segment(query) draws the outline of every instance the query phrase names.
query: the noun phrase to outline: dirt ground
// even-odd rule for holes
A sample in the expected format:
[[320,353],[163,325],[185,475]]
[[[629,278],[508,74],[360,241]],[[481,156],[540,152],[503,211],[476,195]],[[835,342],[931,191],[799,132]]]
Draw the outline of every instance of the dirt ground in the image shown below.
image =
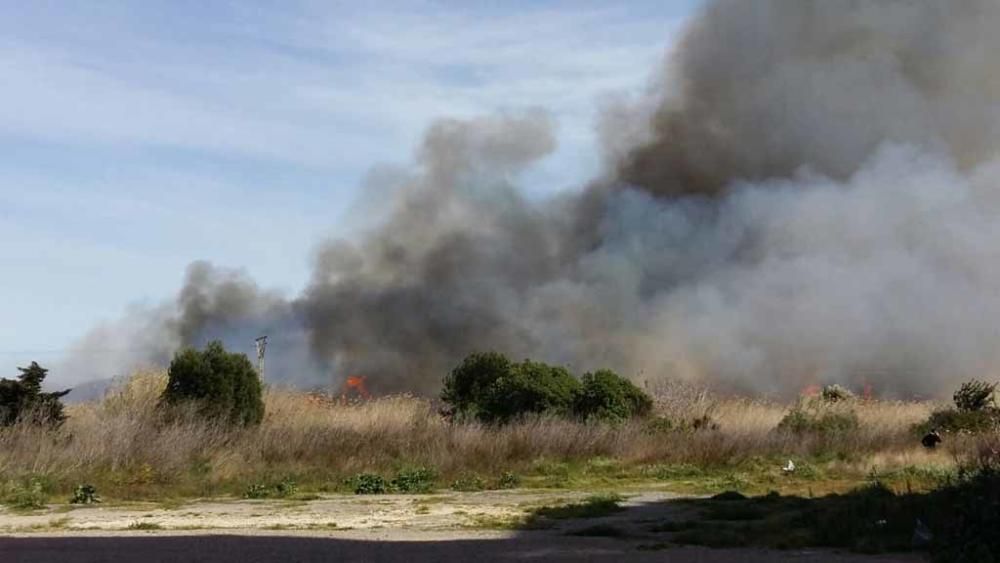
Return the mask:
[[[74,508],[62,506],[32,513],[0,512],[0,562],[65,563],[112,561],[140,561],[144,563],[200,561],[252,563],[270,561],[609,561],[719,562],[723,561],[884,562],[922,561],[918,556],[900,555],[871,557],[822,551],[719,550],[671,547],[649,530],[651,523],[684,517],[683,509],[666,502],[677,496],[659,492],[630,494],[623,511],[599,518],[561,521],[548,530],[512,530],[509,526],[537,506],[566,504],[584,498],[588,494],[559,491],[501,491],[423,495],[333,496],[307,501],[201,501],[175,506],[148,504],[100,505]],[[596,526],[620,532],[619,537],[589,537],[586,531]]]

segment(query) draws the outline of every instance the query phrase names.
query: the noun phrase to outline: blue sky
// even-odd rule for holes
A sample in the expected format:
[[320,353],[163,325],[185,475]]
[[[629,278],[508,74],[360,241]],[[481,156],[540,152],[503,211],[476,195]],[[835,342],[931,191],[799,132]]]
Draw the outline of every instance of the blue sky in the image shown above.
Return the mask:
[[597,153],[592,128],[602,99],[641,92],[684,21],[700,0],[634,1],[621,6],[589,1],[426,2],[248,1],[119,1],[79,2],[37,1],[0,3],[0,257],[6,269],[0,280],[0,375],[13,375],[15,365],[52,361],[91,325],[118,317],[130,303],[158,303],[176,292],[187,264],[197,258],[246,270],[263,285],[294,293],[306,282],[312,250],[322,238],[351,236],[351,209],[368,170],[378,163],[406,164],[425,126],[435,118],[535,107],[547,108],[557,120],[560,149],[526,179],[528,189],[542,194],[572,187],[597,169]]

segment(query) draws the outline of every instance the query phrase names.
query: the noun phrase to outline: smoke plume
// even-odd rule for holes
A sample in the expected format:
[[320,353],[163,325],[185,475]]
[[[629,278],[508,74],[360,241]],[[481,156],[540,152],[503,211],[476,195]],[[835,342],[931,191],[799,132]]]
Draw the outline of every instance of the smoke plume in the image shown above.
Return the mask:
[[177,347],[219,338],[245,348],[259,332],[270,334],[268,377],[301,385],[332,384],[353,373],[365,374],[373,391],[436,392],[442,376],[468,352],[490,349],[567,365],[579,371],[608,366],[639,380],[686,378],[745,392],[794,392],[811,383],[869,384],[896,395],[941,394],[963,378],[994,376],[1000,363],[1000,74],[994,53],[1000,52],[1000,5],[993,0],[882,0],[831,2],[820,0],[720,0],[711,2],[691,24],[644,99],[607,110],[600,124],[608,171],[589,185],[543,202],[526,199],[516,185],[518,175],[555,148],[548,116],[535,111],[469,120],[444,120],[430,126],[409,173],[372,179],[390,197],[376,213],[381,220],[357,240],[323,243],[309,285],[294,299],[267,293],[240,273],[194,263],[175,303],[129,315],[118,325],[100,329],[121,334],[158,335],[144,359],[161,362]]

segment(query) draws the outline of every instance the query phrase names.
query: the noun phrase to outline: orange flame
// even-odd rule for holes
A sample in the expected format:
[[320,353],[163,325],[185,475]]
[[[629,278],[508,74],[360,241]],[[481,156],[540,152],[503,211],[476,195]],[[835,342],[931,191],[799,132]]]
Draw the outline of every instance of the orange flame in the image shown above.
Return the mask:
[[348,398],[348,395],[353,393],[356,398],[369,399],[371,396],[365,385],[366,376],[358,376],[357,375],[347,377],[342,387],[341,393],[341,397],[345,402]]
[[821,391],[820,385],[810,385],[804,388],[801,392],[801,396],[806,397],[814,397],[819,395]]

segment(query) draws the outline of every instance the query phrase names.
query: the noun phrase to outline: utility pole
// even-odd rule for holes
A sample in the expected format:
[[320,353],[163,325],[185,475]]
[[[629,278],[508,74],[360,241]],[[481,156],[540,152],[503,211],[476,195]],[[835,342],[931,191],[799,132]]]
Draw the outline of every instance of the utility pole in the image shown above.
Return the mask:
[[258,337],[255,341],[257,356],[257,368],[259,377],[263,380],[264,374],[264,359],[267,341],[267,336],[266,335]]

